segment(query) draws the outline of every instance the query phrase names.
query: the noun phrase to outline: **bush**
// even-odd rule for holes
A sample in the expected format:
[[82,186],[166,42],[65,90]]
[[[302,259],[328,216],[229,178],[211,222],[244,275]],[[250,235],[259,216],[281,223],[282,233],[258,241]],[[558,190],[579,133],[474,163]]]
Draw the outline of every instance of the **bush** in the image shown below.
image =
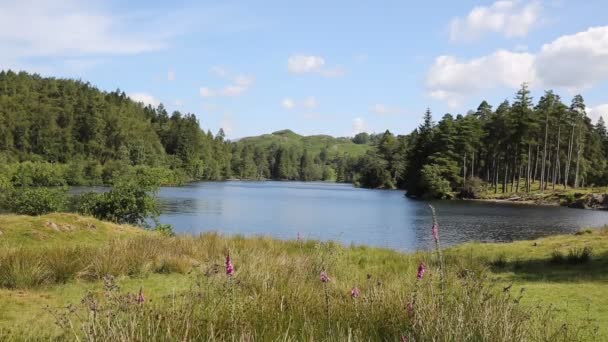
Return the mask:
[[8,194],[9,197],[5,198],[4,203],[5,208],[12,212],[19,214],[32,215],[41,215],[53,212],[59,212],[67,210],[69,201],[69,197],[66,188],[21,188],[11,190]]
[[103,193],[93,193],[91,192],[83,194],[77,199],[77,212],[81,214],[92,216],[99,219],[122,224],[130,224],[144,226],[148,226],[146,220],[159,214],[156,198],[156,193],[158,189],[158,185],[153,185],[150,179],[143,179],[138,181],[130,180],[119,180],[109,192]]
[[469,198],[473,199],[478,198],[486,191],[487,184],[481,179],[477,177],[472,177],[467,179],[465,183],[464,187],[462,187],[459,195],[460,198]]
[[590,262],[592,258],[593,253],[591,248],[587,247],[581,248],[576,247],[570,249],[567,255],[565,255],[561,252],[557,250],[553,251],[551,257],[550,262],[556,264],[581,264]]
[[421,179],[422,185],[424,189],[424,197],[438,199],[445,199],[449,197],[452,189],[451,190],[450,182],[443,177],[440,169],[438,165],[434,164],[428,164],[423,167],[421,174]]

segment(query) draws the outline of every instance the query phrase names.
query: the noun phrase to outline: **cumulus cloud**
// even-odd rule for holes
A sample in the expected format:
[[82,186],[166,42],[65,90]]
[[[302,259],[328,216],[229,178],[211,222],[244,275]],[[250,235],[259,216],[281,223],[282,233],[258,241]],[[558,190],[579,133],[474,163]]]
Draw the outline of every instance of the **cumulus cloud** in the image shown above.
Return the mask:
[[288,70],[293,73],[301,73],[320,72],[325,65],[325,61],[322,57],[309,55],[295,55],[288,58]]
[[140,92],[136,93],[132,93],[128,94],[128,98],[129,96],[133,101],[141,103],[145,105],[150,105],[154,107],[158,106],[160,103],[160,101],[151,95],[146,93]]
[[434,64],[428,72],[426,81],[431,97],[447,102],[450,107],[457,107],[466,96],[484,90],[504,86],[515,88],[524,82],[534,83],[535,79],[534,60],[534,55],[527,53],[517,53],[504,50],[500,50],[490,55],[466,61],[460,61],[452,56],[440,56],[436,59]]
[[241,74],[233,74],[222,67],[216,66],[210,69],[211,73],[220,78],[229,82],[226,86],[218,88],[203,87],[199,88],[199,92],[202,97],[213,97],[222,96],[229,97],[238,96],[248,91],[255,82],[255,78],[252,76]]
[[480,38],[488,33],[498,33],[508,38],[526,36],[532,27],[538,22],[542,8],[538,1],[527,2],[514,0],[502,0],[494,2],[491,6],[478,6],[472,9],[467,16],[463,18],[459,17],[453,19],[450,24],[450,39],[453,41],[473,41]]
[[55,1],[33,0],[27,1],[9,0],[0,2],[0,44],[2,51],[0,58],[0,66],[24,69],[29,59],[39,57],[56,57],[63,58],[76,57],[80,59],[102,55],[127,55],[158,50],[166,48],[168,35],[156,32],[156,28],[132,25],[132,17],[117,16],[103,11],[98,7],[86,2],[73,0]]
[[297,102],[291,98],[284,98],[281,103],[281,106],[286,109],[290,110],[301,106],[302,107],[308,110],[314,109],[317,108],[318,104],[317,100],[314,96],[310,96],[305,99],[300,102],[300,101]]
[[288,58],[288,64],[287,62],[288,71],[295,74],[315,73],[327,77],[337,77],[342,76],[346,73],[342,68],[338,67],[333,67],[329,68],[325,66],[325,60],[323,57],[311,55],[293,55]]
[[592,87],[598,83],[608,80],[608,26],[590,28],[586,31],[560,37],[549,43],[543,45],[538,53],[516,52],[499,50],[489,55],[462,61],[453,56],[438,56],[429,71],[426,80],[427,89],[431,97],[447,102],[451,107],[458,107],[466,97],[484,90],[500,87],[516,88],[525,81],[537,88],[549,88],[564,89],[570,92],[578,92]]
[[592,119],[593,123],[598,121],[599,117],[603,117],[605,121],[608,120],[608,103],[606,104],[602,104],[595,106],[587,108],[587,112],[588,116]]
[[384,115],[397,114],[403,112],[403,109],[398,107],[388,106],[384,104],[380,103],[378,103],[373,105],[370,109],[370,111],[376,114],[380,115]]
[[281,105],[284,108],[290,110],[294,108],[295,107],[295,103],[292,99],[288,98],[286,98],[282,100]]
[[367,124],[366,124],[365,120],[359,117],[353,119],[352,127],[353,131],[353,134],[356,134],[364,132],[368,130]]
[[565,88],[572,91],[577,91],[591,87],[597,83],[608,79],[608,26],[590,28],[585,31],[570,35],[563,36],[543,46],[536,60],[536,69],[539,77],[547,86]]

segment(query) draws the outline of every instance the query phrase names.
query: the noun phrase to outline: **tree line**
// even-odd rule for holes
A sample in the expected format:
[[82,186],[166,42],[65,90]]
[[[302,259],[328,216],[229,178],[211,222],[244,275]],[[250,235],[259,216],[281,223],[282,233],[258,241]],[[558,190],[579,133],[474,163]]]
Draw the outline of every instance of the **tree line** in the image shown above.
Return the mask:
[[[436,123],[429,109],[425,114],[423,123],[410,134],[396,136],[389,131],[379,134],[361,133],[352,138],[319,139],[314,148],[305,144],[283,143],[281,139],[263,145],[247,138],[230,143],[221,129],[215,134],[201,129],[197,117],[192,113],[169,112],[162,104],[154,108],[133,101],[122,91],[103,92],[84,81],[42,77],[24,72],[0,71],[0,182],[20,186],[44,186],[109,184],[118,177],[141,174],[157,178],[162,184],[178,184],[194,180],[263,179],[348,182],[365,187],[406,189],[410,196],[445,197],[455,192],[465,194],[480,185],[495,192],[529,192],[533,190],[608,184],[606,161],[608,153],[608,134],[602,117],[594,124],[587,115],[583,96],[577,95],[567,104],[553,91],[546,91],[535,104],[527,86],[523,85],[511,102],[506,99],[495,108],[484,100],[476,110],[463,115],[446,114]],[[335,144],[365,145],[365,152],[353,153],[346,149],[336,153]]]
[[[544,92],[535,105],[527,85],[523,84],[510,104],[507,99],[494,108],[484,100],[477,109],[464,115],[445,114],[438,122],[434,122],[430,109],[425,112],[423,123],[409,135],[400,138],[405,141],[400,150],[389,154],[403,158],[399,163],[389,163],[387,178],[394,173],[399,187],[407,190],[409,195],[444,198],[455,191],[467,196],[471,189],[482,186],[494,192],[527,192],[565,187],[603,186],[608,184],[607,158],[608,154],[608,136],[604,120],[600,117],[595,125],[587,115],[584,100],[581,95],[575,95],[569,104],[565,104],[559,95],[550,90]],[[391,158],[383,158],[385,162],[390,162]],[[380,145],[375,151],[381,152]]]

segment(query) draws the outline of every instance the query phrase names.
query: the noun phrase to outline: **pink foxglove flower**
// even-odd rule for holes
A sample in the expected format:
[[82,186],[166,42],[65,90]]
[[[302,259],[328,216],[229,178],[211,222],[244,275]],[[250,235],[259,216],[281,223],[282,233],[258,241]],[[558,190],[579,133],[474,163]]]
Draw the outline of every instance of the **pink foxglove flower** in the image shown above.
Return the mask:
[[228,276],[232,276],[234,273],[234,265],[233,267],[232,261],[229,254],[227,254],[226,259],[226,275]]
[[358,298],[360,295],[360,291],[357,287],[353,287],[351,290],[351,297],[354,298]]
[[326,283],[328,283],[330,280],[330,278],[325,271],[322,271],[320,274],[320,278],[321,282]]
[[138,295],[136,299],[136,302],[139,304],[143,304],[145,302],[145,298],[143,292],[143,288],[140,287],[140,289]]
[[436,242],[437,242],[439,238],[438,229],[438,224],[434,223],[432,227],[432,235]]
[[301,237],[300,232],[297,232],[297,241],[301,241]]
[[418,279],[422,279],[426,271],[426,267],[424,263],[420,263],[419,268],[418,266],[417,277]]

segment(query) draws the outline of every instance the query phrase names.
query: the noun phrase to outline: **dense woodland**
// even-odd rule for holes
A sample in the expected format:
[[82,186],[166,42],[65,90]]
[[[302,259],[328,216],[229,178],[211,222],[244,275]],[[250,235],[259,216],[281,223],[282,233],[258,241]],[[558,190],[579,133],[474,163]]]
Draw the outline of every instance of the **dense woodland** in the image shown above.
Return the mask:
[[524,192],[536,188],[574,187],[608,184],[607,158],[608,152],[608,135],[602,118],[594,125],[586,115],[584,99],[577,94],[568,105],[555,93],[547,91],[535,104],[525,83],[510,103],[507,99],[494,108],[484,100],[476,110],[463,115],[445,114],[436,124],[428,109],[421,125],[410,134],[397,136],[388,131],[382,134],[361,133],[352,138],[335,138],[327,136],[304,137],[288,130],[231,142],[227,140],[222,129],[216,134],[203,131],[195,114],[175,112],[169,113],[162,104],[155,108],[134,102],[121,91],[103,92],[86,82],[42,77],[22,72],[1,71],[0,76],[0,181],[17,186],[43,186],[97,184],[110,184],[117,176],[135,172],[152,174],[165,184],[178,184],[193,180],[262,179],[351,182],[364,187],[406,189],[411,196],[445,197],[454,192],[466,195],[469,190],[483,187],[496,192]]

